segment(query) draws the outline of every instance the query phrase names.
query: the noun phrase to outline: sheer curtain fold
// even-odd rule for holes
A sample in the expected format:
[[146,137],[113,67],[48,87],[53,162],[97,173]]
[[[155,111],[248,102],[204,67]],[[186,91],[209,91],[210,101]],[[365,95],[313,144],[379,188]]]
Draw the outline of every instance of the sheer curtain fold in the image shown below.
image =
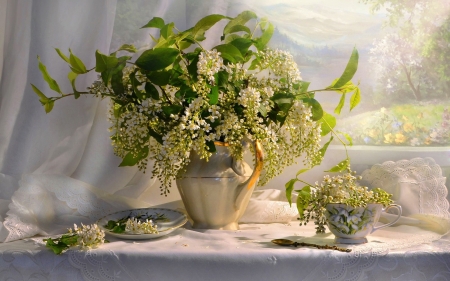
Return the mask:
[[[100,100],[90,97],[82,97],[75,102],[68,98],[61,100],[50,114],[46,114],[30,84],[31,82],[48,95],[59,95],[50,90],[43,80],[38,68],[38,55],[54,79],[60,83],[61,90],[66,93],[72,92],[67,78],[68,66],[57,54],[53,48],[58,48],[68,56],[69,49],[84,61],[87,68],[92,68],[95,64],[93,53],[96,49],[108,54],[115,16],[116,1],[105,0],[95,1],[84,0],[75,2],[71,1],[48,0],[40,1],[15,0],[1,3],[6,9],[5,30],[3,34],[3,71],[0,85],[0,166],[2,206],[10,206],[0,210],[4,220],[0,232],[0,239],[7,241],[44,233],[51,233],[49,223],[54,219],[54,215],[69,226],[77,218],[81,221],[86,221],[86,215],[79,210],[78,206],[57,196],[55,186],[65,187],[57,180],[65,176],[69,185],[86,199],[98,197],[93,189],[81,181],[71,180],[70,176],[75,173],[82,160],[96,122],[96,114],[106,116],[106,108],[100,106]],[[80,77],[77,82],[78,89],[84,89],[96,78],[94,74]],[[93,139],[109,147],[109,132],[105,128],[101,137]],[[36,199],[46,206],[45,210],[27,202],[32,202]],[[137,170],[129,170],[124,179],[132,180]],[[111,165],[110,174],[117,168],[117,162],[102,160]],[[39,174],[44,175],[44,185],[35,183]],[[96,156],[103,159],[102,153]],[[61,229],[55,223],[55,229]],[[125,183],[117,182],[119,186]]]

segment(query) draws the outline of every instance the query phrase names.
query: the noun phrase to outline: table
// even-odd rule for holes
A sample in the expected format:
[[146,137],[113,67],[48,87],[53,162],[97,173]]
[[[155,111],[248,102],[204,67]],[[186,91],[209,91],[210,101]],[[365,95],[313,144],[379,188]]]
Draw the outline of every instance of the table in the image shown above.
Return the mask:
[[153,240],[119,240],[109,236],[110,243],[104,244],[100,248],[88,251],[70,250],[59,256],[55,255],[39,243],[41,237],[0,244],[0,280],[186,280],[330,280],[450,280],[450,235],[446,235],[439,239],[440,235],[426,230],[404,225],[382,229],[370,236],[368,245],[352,246],[352,253],[306,248],[282,247],[269,242],[275,238],[287,238],[298,241],[326,244],[333,244],[333,234],[327,233],[318,235],[314,234],[314,225],[299,226],[297,222],[289,223],[255,224],[242,224],[238,231],[198,230],[190,229],[189,224],[161,238]]

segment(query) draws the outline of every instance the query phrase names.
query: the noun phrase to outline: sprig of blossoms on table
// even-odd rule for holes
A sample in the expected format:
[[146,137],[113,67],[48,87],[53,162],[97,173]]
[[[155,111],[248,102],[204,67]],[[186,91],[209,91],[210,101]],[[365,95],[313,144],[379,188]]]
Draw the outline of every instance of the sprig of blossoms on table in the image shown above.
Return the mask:
[[[109,55],[96,52],[96,67],[90,70],[70,51],[70,59],[57,49],[58,53],[69,64],[74,75],[69,75],[74,93],[64,95],[40,62],[44,78],[61,96],[48,98],[40,90],[33,86],[47,112],[52,109],[54,101],[69,96],[91,95],[112,100],[108,118],[111,122],[111,139],[115,154],[123,158],[121,166],[138,166],[141,171],[152,165],[151,173],[161,182],[161,193],[167,195],[174,180],[182,174],[189,161],[189,155],[193,150],[206,161],[216,151],[215,142],[226,142],[234,159],[243,159],[243,140],[259,141],[265,153],[264,167],[258,185],[263,185],[282,172],[284,168],[295,163],[296,158],[303,156],[304,165],[311,167],[320,164],[326,149],[320,148],[321,137],[329,133],[336,122],[335,117],[325,112],[315,97],[316,91],[338,91],[343,97],[337,108],[339,112],[346,101],[345,95],[353,92],[351,99],[350,110],[360,102],[360,90],[350,81],[357,69],[358,53],[354,49],[343,75],[326,88],[318,90],[308,90],[309,82],[302,80],[298,66],[289,52],[267,47],[275,27],[265,19],[259,19],[252,11],[245,11],[233,18],[215,14],[203,18],[193,27],[184,31],[177,30],[173,23],[166,24],[163,19],[155,17],[142,28],[157,28],[160,32],[160,38],[154,38],[155,46],[146,50],[134,61],[131,56],[116,56],[120,52],[136,53],[137,49],[126,44]],[[223,30],[220,44],[207,50],[200,44],[205,38],[205,32],[221,20],[228,21]],[[99,79],[90,86],[86,93],[75,90],[75,79],[78,74],[84,74],[92,70],[99,73]]]
[[131,234],[157,234],[158,232],[157,225],[154,224],[152,220],[149,220],[141,221],[135,218],[131,218],[127,220],[125,227],[125,232]]
[[78,247],[83,250],[86,250],[99,247],[99,246],[107,241],[104,239],[105,235],[104,231],[99,228],[96,224],[87,225],[81,224],[81,227],[79,227],[74,223],[74,229],[70,228],[68,229],[68,233],[61,236],[62,237],[45,239],[42,241],[46,242],[46,246],[53,250],[54,254],[61,254],[66,251],[72,247]]
[[320,183],[316,181],[314,185],[305,187],[298,191],[299,195],[297,199],[297,205],[300,217],[299,220],[301,225],[306,225],[310,220],[314,220],[317,233],[321,233],[325,232],[326,217],[324,213],[326,205],[330,203],[336,203],[345,204],[354,207],[365,207],[371,203],[379,203],[386,207],[394,202],[391,199],[392,195],[379,188],[369,189],[368,187],[359,185],[358,180],[362,180],[361,176],[356,176],[356,173],[348,166],[344,172],[335,176],[325,175]]

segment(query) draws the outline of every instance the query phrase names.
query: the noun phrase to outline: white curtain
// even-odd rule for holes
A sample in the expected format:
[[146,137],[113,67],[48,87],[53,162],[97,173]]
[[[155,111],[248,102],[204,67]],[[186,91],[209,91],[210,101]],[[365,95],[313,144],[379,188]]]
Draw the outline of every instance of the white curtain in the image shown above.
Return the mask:
[[[76,222],[87,222],[113,211],[133,207],[148,207],[178,200],[179,196],[175,189],[168,197],[161,196],[158,185],[151,177],[150,171],[143,173],[135,167],[117,167],[122,160],[114,155],[110,143],[107,117],[109,101],[88,97],[82,97],[75,101],[68,98],[57,101],[52,113],[46,114],[30,84],[34,84],[48,95],[52,92],[43,80],[38,68],[38,55],[54,79],[58,81],[64,92],[71,92],[71,87],[67,79],[68,66],[55,52],[54,47],[67,54],[70,48],[75,55],[81,58],[89,69],[95,65],[94,50],[109,54],[117,3],[115,0],[88,1],[52,0],[35,1],[23,0],[0,0],[0,71],[0,137],[0,215],[3,223],[0,227],[0,241],[10,241],[38,234],[60,233]],[[212,13],[227,14],[227,1],[208,1],[207,8],[186,12],[186,1],[140,1],[140,5],[147,8],[146,18],[141,19],[141,26],[154,16],[163,17],[167,22],[174,21],[182,29],[192,25],[205,15]],[[78,78],[77,85],[79,89],[86,88],[96,77],[92,75]],[[150,36],[144,31],[133,38],[139,46],[149,44]]]
[[[75,101],[71,97],[57,101],[52,112],[47,115],[31,88],[30,82],[48,94],[52,92],[45,83],[38,69],[37,55],[65,92],[70,92],[71,88],[66,76],[69,68],[53,49],[58,48],[67,55],[69,49],[84,61],[88,69],[95,65],[94,50],[109,53],[116,15],[116,9],[122,0],[0,0],[0,220],[4,222],[0,227],[0,241],[8,241],[34,235],[60,233],[73,223],[82,221],[86,222],[112,211],[126,208],[152,206],[173,202],[180,198],[175,188],[168,197],[160,196],[157,182],[151,178],[150,170],[143,174],[135,167],[117,167],[122,160],[114,155],[110,143],[107,118],[108,100],[101,100],[90,97],[82,97]],[[179,29],[189,28],[206,14],[217,13],[234,16],[243,9],[251,9],[253,1],[230,1],[148,0],[140,2],[147,15],[140,20],[142,25],[154,16],[163,17],[167,23],[173,21]],[[284,183],[298,171],[298,166],[289,169],[282,175],[270,183],[266,188],[284,189]],[[327,167],[336,163],[345,153],[335,151],[326,163],[312,172],[312,180]],[[141,46],[150,43],[147,29],[132,38]],[[77,88],[84,89],[97,77],[89,75],[78,79]],[[382,158],[364,161],[365,168],[380,161],[393,160],[388,153]]]

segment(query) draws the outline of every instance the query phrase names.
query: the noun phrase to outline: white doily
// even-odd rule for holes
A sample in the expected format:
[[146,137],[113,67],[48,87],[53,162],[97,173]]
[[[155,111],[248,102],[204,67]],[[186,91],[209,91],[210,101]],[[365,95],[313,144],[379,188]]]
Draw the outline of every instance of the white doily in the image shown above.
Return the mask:
[[442,171],[432,158],[416,158],[409,160],[403,160],[396,162],[389,161],[382,164],[377,164],[362,173],[363,182],[370,187],[378,187],[382,188],[393,195],[393,200],[398,204],[402,205],[404,215],[408,216],[416,214],[427,214],[450,219],[449,204],[447,197],[448,191],[445,182],[446,178],[442,176]]

